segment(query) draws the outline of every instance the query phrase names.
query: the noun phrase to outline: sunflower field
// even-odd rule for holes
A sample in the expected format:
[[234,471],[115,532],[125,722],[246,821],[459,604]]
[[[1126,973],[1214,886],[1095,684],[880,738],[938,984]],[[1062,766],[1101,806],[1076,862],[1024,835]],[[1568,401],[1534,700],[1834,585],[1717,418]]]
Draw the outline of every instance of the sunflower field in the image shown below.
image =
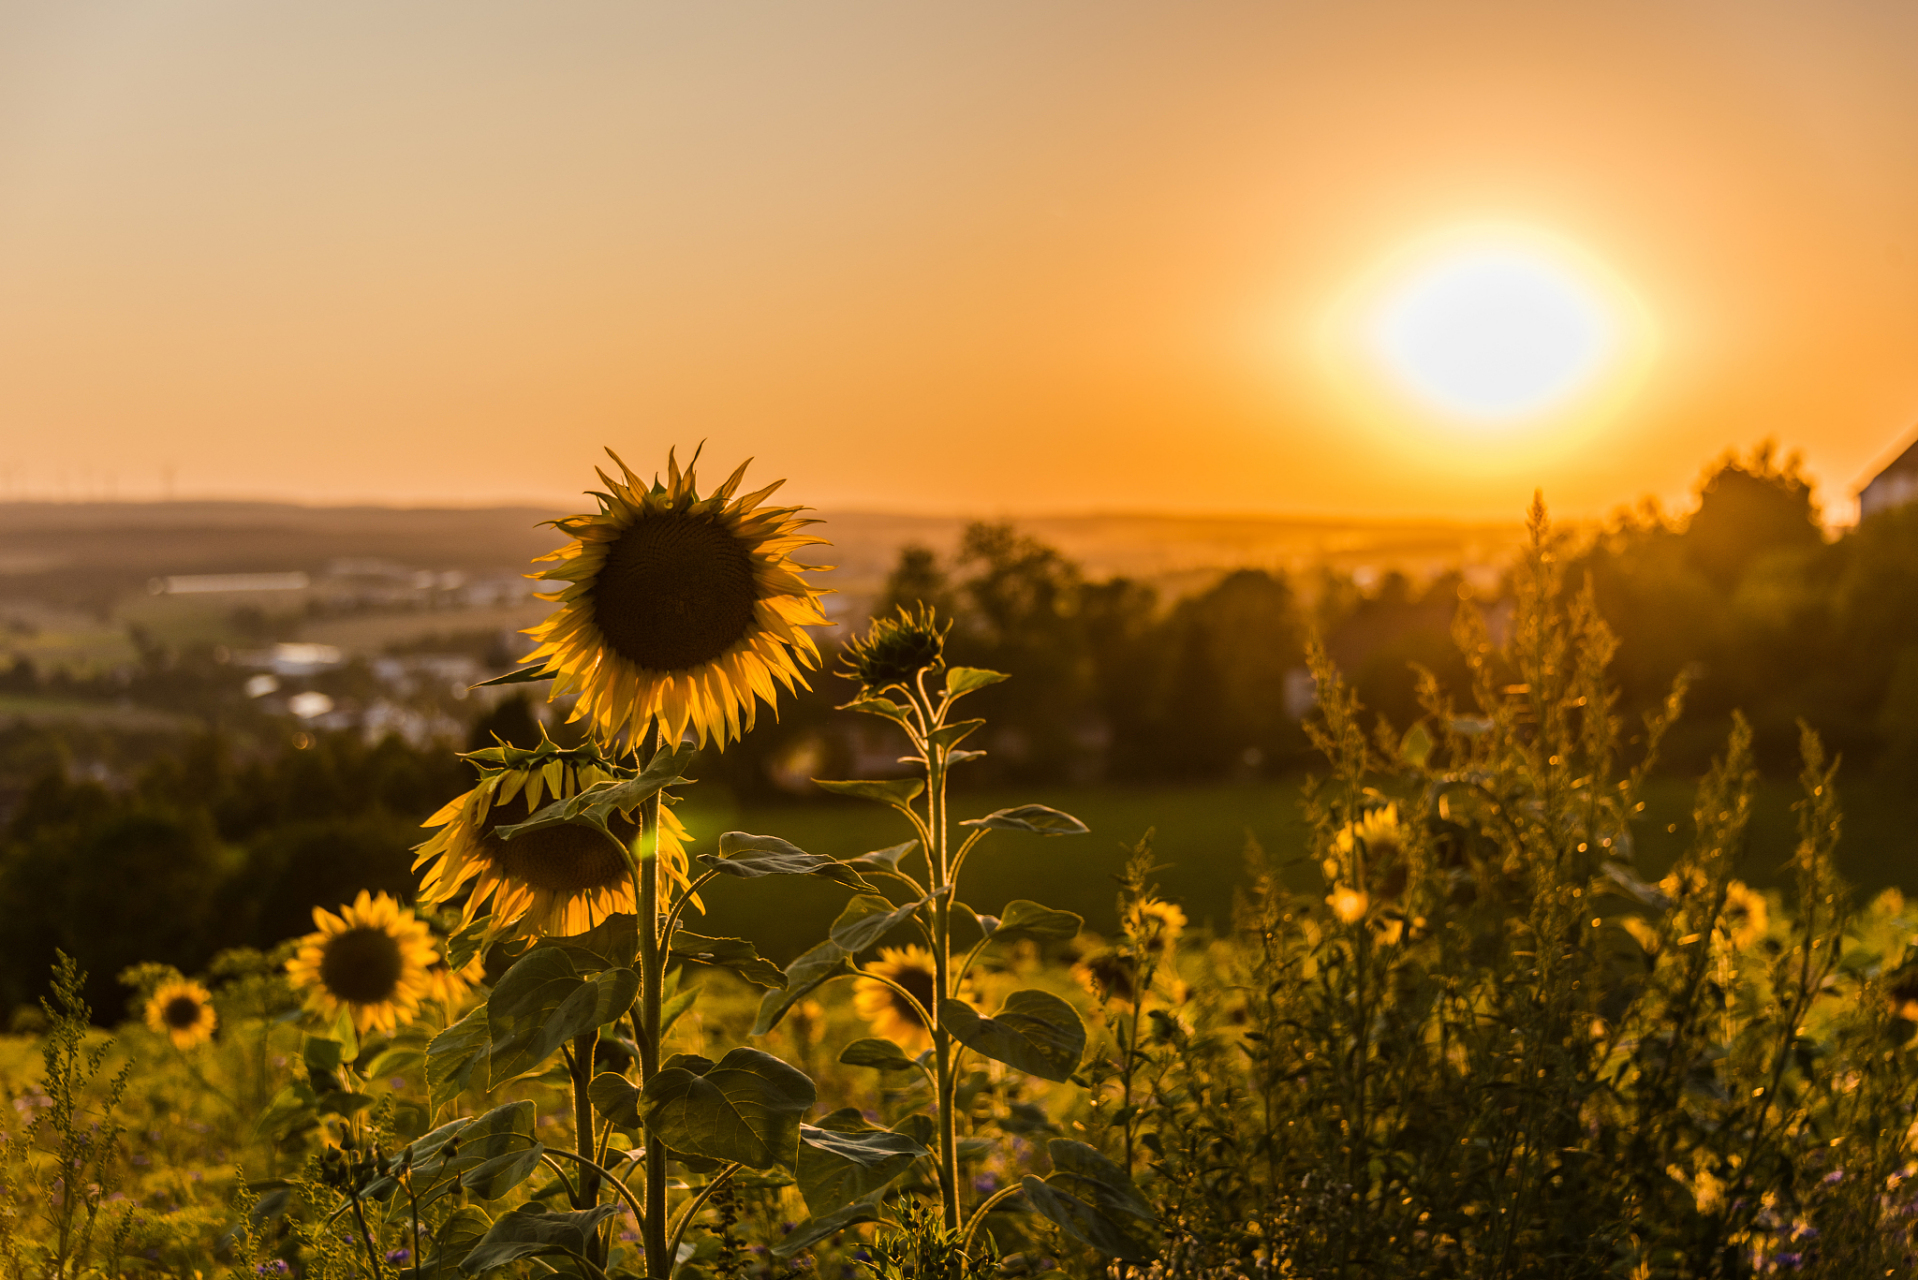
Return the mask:
[[[776,486],[743,495],[743,466],[709,494],[670,456],[663,479],[602,473],[597,512],[557,522],[572,540],[540,570],[555,608],[510,684],[543,685],[586,732],[577,744],[497,745],[465,754],[471,785],[429,818],[410,895],[364,890],[274,950],[228,949],[195,975],[148,963],[121,973],[135,1015],[110,1035],[92,1025],[83,973],[59,954],[40,1023],[0,1042],[0,1276],[732,1279],[813,1275],[928,1280],[1040,1275],[1191,1278],[1908,1276],[1918,1272],[1917,914],[1895,890],[1855,903],[1836,873],[1837,765],[1806,729],[1789,886],[1761,893],[1739,877],[1754,820],[1752,734],[1739,720],[1697,791],[1683,856],[1660,874],[1643,863],[1647,783],[1686,690],[1628,726],[1607,675],[1616,643],[1587,591],[1567,590],[1562,542],[1536,507],[1510,624],[1496,641],[1468,601],[1455,628],[1464,686],[1422,678],[1417,717],[1403,731],[1367,713],[1322,650],[1312,651],[1319,708],[1306,728],[1324,763],[1305,795],[1306,856],[1277,861],[1255,843],[1216,851],[1246,868],[1231,928],[1202,930],[1158,886],[1151,832],[1127,832],[1111,935],[1095,937],[1078,914],[1019,896],[988,912],[967,904],[968,860],[1000,832],[1085,842],[1085,823],[1039,802],[971,813],[951,779],[985,752],[968,697],[1020,675],[947,663],[947,620],[923,605],[879,617],[838,656],[857,693],[840,711],[882,725],[906,748],[888,777],[816,782],[887,816],[897,842],[845,860],[742,830],[697,842],[674,810],[708,763],[818,669],[819,594],[791,553],[814,542],[800,508],[767,506]],[[831,886],[844,905],[802,925],[813,942],[783,966],[752,939],[702,933],[705,895],[723,880],[778,907],[798,878]]]

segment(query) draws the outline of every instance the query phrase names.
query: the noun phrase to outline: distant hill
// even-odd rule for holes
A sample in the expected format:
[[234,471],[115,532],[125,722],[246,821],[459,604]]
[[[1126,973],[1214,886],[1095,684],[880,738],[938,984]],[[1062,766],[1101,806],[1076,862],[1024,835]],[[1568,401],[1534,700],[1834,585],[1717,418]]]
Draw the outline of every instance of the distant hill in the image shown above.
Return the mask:
[[[124,659],[124,623],[135,620],[157,635],[218,637],[240,611],[257,607],[316,639],[369,650],[435,634],[519,628],[545,609],[523,596],[529,561],[563,542],[543,521],[562,513],[531,507],[451,508],[313,507],[274,503],[196,501],[163,503],[0,503],[0,657],[9,652],[90,664]],[[1057,547],[1096,577],[1122,574],[1152,582],[1171,598],[1202,587],[1231,568],[1255,566],[1302,572],[1322,564],[1366,579],[1393,568],[1420,579],[1455,568],[1489,580],[1523,537],[1518,525],[1258,517],[1111,514],[1014,518],[1017,527]],[[871,606],[902,546],[916,542],[947,554],[957,547],[966,519],[871,513],[820,513],[832,544],[807,558],[836,567],[821,580],[835,589],[834,614],[858,616]],[[169,603],[149,596],[149,585],[172,576],[246,573],[308,575],[310,590],[216,594]],[[415,588],[413,578],[434,579],[437,586]],[[444,581],[456,577],[468,585],[449,591]]]

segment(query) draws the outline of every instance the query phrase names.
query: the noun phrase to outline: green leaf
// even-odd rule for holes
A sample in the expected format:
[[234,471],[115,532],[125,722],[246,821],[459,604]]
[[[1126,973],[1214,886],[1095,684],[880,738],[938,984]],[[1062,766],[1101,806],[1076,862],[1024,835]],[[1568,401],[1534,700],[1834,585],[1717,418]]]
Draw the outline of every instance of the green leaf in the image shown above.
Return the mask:
[[498,827],[494,834],[507,841],[523,833],[565,825],[585,826],[598,831],[624,851],[627,845],[610,831],[609,821],[614,813],[627,814],[668,786],[690,781],[680,775],[697,751],[694,747],[682,746],[671,752],[662,752],[633,779],[601,781],[571,797],[549,803],[521,823]]
[[469,1085],[475,1066],[487,1055],[491,1040],[486,1005],[470,1010],[459,1022],[437,1034],[429,1046],[426,1056],[426,1072],[430,1105],[435,1110],[455,1097]]
[[1157,1251],[1119,1224],[1069,1193],[1058,1189],[1032,1175],[1026,1175],[1021,1182],[1028,1204],[1068,1234],[1095,1249],[1129,1262],[1149,1262]]
[[731,971],[747,981],[761,987],[775,989],[784,985],[785,975],[778,966],[760,956],[751,942],[736,938],[712,938],[676,929],[670,945],[670,954],[682,960]]
[[425,1062],[425,1051],[414,1045],[393,1045],[380,1052],[366,1068],[365,1074],[370,1080],[407,1074]]
[[956,698],[977,690],[1010,679],[1006,674],[985,669],[966,667],[955,667],[947,669],[946,690],[949,697]]
[[636,962],[639,946],[638,919],[635,914],[622,912],[611,915],[584,933],[567,937],[542,939],[538,946],[546,949],[558,948],[567,951],[576,969],[582,975],[610,968],[632,968]]
[[866,863],[874,865],[881,865],[896,871],[901,860],[918,849],[920,844],[916,838],[881,850],[869,852],[851,860],[856,863]]
[[903,725],[910,725],[910,715],[906,708],[888,698],[875,695],[864,695],[835,709],[875,715],[892,720]]
[[518,669],[469,686],[471,690],[485,688],[538,682],[553,679],[557,672],[547,672],[539,664]]
[[855,870],[838,860],[806,852],[777,837],[728,832],[720,835],[718,855],[704,854],[697,860],[716,871],[743,878],[756,878],[774,875],[809,875],[830,880],[861,892],[871,893],[875,890]]
[[1055,1171],[1043,1181],[1028,1175],[1021,1185],[1034,1208],[1070,1234],[1101,1251],[1130,1262],[1148,1262],[1156,1253],[1156,1214],[1121,1167],[1087,1144],[1067,1139],[1053,1139],[1047,1146]]
[[812,948],[793,961],[786,969],[784,987],[767,992],[762,999],[752,1036],[764,1035],[776,1026],[792,1006],[832,978],[853,972],[848,952],[829,939]]
[[908,1169],[915,1160],[928,1154],[927,1149],[908,1136],[867,1125],[857,1108],[845,1108],[824,1118],[818,1126],[801,1125],[796,1174],[801,1193],[814,1216],[831,1212],[884,1187]]
[[280,1089],[255,1121],[254,1130],[258,1136],[278,1138],[304,1119],[310,1119],[316,1114],[317,1098],[312,1088],[305,1081],[295,1081]]
[[933,1117],[921,1112],[903,1118],[892,1126],[892,1132],[906,1135],[922,1146],[930,1148],[935,1140],[937,1125]]
[[309,1083],[316,1093],[336,1091],[342,1087],[338,1072],[345,1060],[342,1043],[332,1038],[308,1034],[302,1040],[302,1056]]
[[986,723],[985,719],[973,719],[944,725],[929,735],[929,740],[934,746],[952,748]]
[[770,1054],[738,1046],[701,1075],[681,1067],[664,1068],[646,1082],[643,1092],[643,1118],[648,1129],[674,1151],[737,1163],[756,1169],[792,1169],[796,1159],[800,1117],[813,1105],[816,1094],[811,1079]]
[[516,1186],[537,1168],[543,1147],[532,1138],[536,1112],[530,1099],[499,1106],[451,1133],[440,1145],[439,1173],[456,1176],[463,1187],[481,1198],[493,1198]]
[[638,987],[638,976],[630,969],[609,969],[582,980],[566,950],[535,948],[524,956],[501,978],[486,1006],[491,1047],[489,1058],[489,1089],[535,1069],[564,1043],[621,1016],[630,1008]]
[[959,1041],[980,1054],[1047,1080],[1064,1083],[1080,1063],[1086,1044],[1086,1030],[1077,1013],[1069,1003],[1049,993],[1028,988],[1011,994],[998,1014],[986,1019],[960,1000],[947,999],[940,1005],[939,1022]]
[[[660,1018],[659,1034],[662,1040],[670,1031],[679,1018],[694,1006],[702,988],[694,986],[676,993],[662,1002]],[[780,980],[783,985],[783,973]]]
[[911,801],[924,791],[925,781],[917,777],[887,780],[830,781],[814,779],[815,784],[829,792],[875,801],[902,810],[907,809]]
[[848,953],[857,953],[878,942],[895,928],[909,920],[925,901],[924,899],[898,906],[882,896],[862,895],[851,900],[830,928],[829,938]]
[[456,972],[465,968],[481,952],[483,936],[490,924],[490,918],[482,916],[454,932],[447,940],[445,947],[446,964]]
[[890,1040],[874,1038],[866,1038],[855,1041],[844,1049],[838,1059],[841,1064],[870,1067],[883,1071],[898,1071],[911,1069],[914,1065],[913,1059],[906,1055],[900,1047]]
[[1044,805],[1030,804],[997,811],[982,818],[964,820],[961,825],[987,829],[1028,831],[1050,836],[1087,833],[1089,829],[1077,818]]
[[450,1280],[457,1275],[457,1264],[476,1247],[493,1225],[489,1216],[480,1207],[468,1205],[457,1209],[433,1234],[434,1247],[430,1255],[420,1261],[418,1266],[398,1271],[399,1280]]
[[469,1193],[482,1199],[495,1199],[523,1182],[539,1168],[544,1148],[542,1144],[534,1142],[527,1146],[485,1159],[461,1175],[460,1183]]
[[788,1258],[854,1225],[884,1220],[877,1205],[871,1201],[859,1201],[826,1215],[811,1217],[801,1222],[771,1249],[772,1255],[781,1259]]
[[576,1257],[588,1257],[600,1224],[620,1211],[621,1205],[615,1202],[584,1211],[554,1212],[522,1205],[501,1217],[459,1265],[464,1272],[475,1274],[527,1258],[558,1254]]
[[589,1084],[588,1095],[597,1113],[621,1129],[636,1130],[642,1125],[639,1110],[640,1090],[623,1075],[616,1072],[606,1071],[595,1075]]
[[[1035,902],[1021,899],[1010,902],[992,927],[986,929],[987,936],[1000,941],[1022,938],[1037,940],[1069,940],[1077,936],[1083,926],[1083,918],[1071,912],[1049,908]],[[981,916],[981,922],[992,921],[994,917]]]

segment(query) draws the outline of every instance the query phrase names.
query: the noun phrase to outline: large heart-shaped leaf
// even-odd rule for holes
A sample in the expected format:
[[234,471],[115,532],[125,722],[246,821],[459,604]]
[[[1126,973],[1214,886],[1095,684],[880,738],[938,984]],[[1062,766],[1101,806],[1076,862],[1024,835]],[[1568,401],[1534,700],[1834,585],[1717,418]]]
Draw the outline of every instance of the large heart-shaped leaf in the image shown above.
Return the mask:
[[822,1119],[818,1126],[801,1125],[796,1177],[802,1194],[814,1216],[829,1213],[882,1187],[906,1171],[915,1159],[927,1154],[927,1149],[910,1136],[877,1128],[866,1123],[857,1108],[845,1108]]
[[804,1074],[771,1055],[740,1046],[729,1051],[717,1064],[700,1074],[681,1066],[662,1069],[645,1084],[641,1111],[648,1130],[677,1152],[734,1162],[756,1169],[794,1168],[801,1116],[814,1104],[815,1086]]
[[982,818],[964,820],[961,825],[987,829],[1028,831],[1051,836],[1087,833],[1089,829],[1077,818],[1044,805],[1028,804],[997,811]]
[[631,968],[635,963],[639,946],[638,919],[635,914],[622,912],[611,915],[584,933],[561,938],[544,939],[537,945],[541,948],[559,948],[567,951],[577,971],[583,975],[611,968]]
[[615,1202],[584,1211],[554,1212],[523,1205],[501,1217],[460,1264],[462,1271],[474,1275],[523,1259],[557,1254],[579,1258],[589,1257],[599,1225],[619,1212],[622,1206]]
[[404,1268],[397,1273],[401,1280],[450,1280],[459,1274],[458,1265],[480,1243],[492,1226],[491,1218],[480,1207],[468,1205],[455,1210],[432,1235],[433,1247],[431,1252],[414,1267]]
[[472,1010],[457,1022],[434,1037],[426,1052],[426,1072],[430,1105],[435,1110],[462,1092],[469,1084],[475,1067],[486,1057],[491,1040],[486,1007],[482,1005]]
[[857,953],[877,943],[895,928],[904,923],[924,904],[924,899],[897,906],[883,896],[861,895],[850,900],[829,931],[830,940],[849,953]]
[[867,1038],[854,1041],[841,1054],[838,1060],[841,1064],[870,1067],[884,1071],[895,1071],[912,1069],[914,1063],[897,1044],[890,1040],[874,1038]]
[[832,781],[815,779],[815,784],[828,792],[870,800],[905,810],[912,800],[924,791],[925,781],[916,777],[887,780],[862,780]]
[[771,1248],[774,1257],[788,1258],[854,1225],[885,1220],[874,1201],[866,1200],[853,1203],[824,1216],[815,1216],[798,1223],[792,1231]]
[[736,938],[711,938],[681,930],[675,930],[669,951],[675,958],[712,967],[727,969],[749,982],[765,988],[780,988],[785,982],[784,972],[776,965],[760,956],[751,942]]
[[980,916],[981,927],[989,937],[999,941],[1008,941],[1021,938],[1035,940],[1068,940],[1076,936],[1083,927],[1083,918],[1071,912],[1049,908],[1033,901],[1020,899],[1009,902],[999,917]]
[[630,1008],[638,987],[638,977],[631,969],[607,969],[582,979],[566,949],[535,948],[522,958],[501,978],[486,1006],[491,1046],[489,1060],[489,1089],[536,1068],[567,1041],[620,1017]]
[[1028,1175],[1021,1183],[1028,1200],[1036,1210],[1070,1234],[1096,1249],[1129,1262],[1148,1262],[1156,1253],[1156,1214],[1121,1167],[1087,1144],[1066,1139],[1053,1139],[1047,1146],[1055,1171],[1044,1180]]
[[529,1099],[499,1106],[455,1130],[450,1125],[448,1137],[433,1152],[427,1166],[435,1176],[442,1174],[458,1177],[459,1183],[481,1198],[492,1198],[516,1186],[538,1166],[542,1146],[533,1139],[535,1108]]
[[815,946],[793,961],[786,969],[784,987],[770,991],[763,997],[752,1034],[756,1036],[764,1035],[775,1027],[792,1006],[830,979],[853,972],[849,956],[844,948],[829,940]]
[[947,999],[940,1005],[940,1022],[958,1041],[980,1054],[1048,1080],[1064,1083],[1078,1066],[1086,1045],[1086,1030],[1075,1009],[1056,995],[1030,988],[1010,994],[1000,1012],[987,1019],[959,1000]]
[[727,831],[720,836],[718,854],[700,854],[699,861],[715,871],[742,878],[754,878],[776,875],[807,875],[830,880],[864,893],[875,891],[853,868],[835,859],[806,852],[777,837]]
[[640,1105],[640,1090],[623,1075],[616,1072],[607,1071],[595,1075],[589,1085],[588,1094],[595,1111],[603,1118],[625,1130],[636,1130],[641,1126]]

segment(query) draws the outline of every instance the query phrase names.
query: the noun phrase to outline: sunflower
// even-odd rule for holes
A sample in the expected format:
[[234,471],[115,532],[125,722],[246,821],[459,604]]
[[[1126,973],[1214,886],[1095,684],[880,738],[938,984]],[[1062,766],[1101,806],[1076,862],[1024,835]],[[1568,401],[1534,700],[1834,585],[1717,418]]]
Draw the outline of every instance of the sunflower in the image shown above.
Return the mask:
[[[891,987],[873,977],[859,977],[854,984],[854,1010],[880,1036],[891,1040],[908,1050],[917,1053],[931,1046],[931,1038],[920,1011]],[[888,979],[906,991],[927,1010],[939,1004],[934,957],[923,947],[911,945],[901,948],[881,948],[878,959],[863,966],[863,972]],[[962,979],[956,999],[972,1002],[971,985]]]
[[1342,828],[1334,838],[1333,847],[1339,858],[1325,860],[1327,879],[1339,880],[1342,868],[1356,873],[1358,856],[1362,853],[1367,864],[1366,871],[1383,898],[1395,900],[1403,891],[1407,877],[1405,862],[1406,832],[1400,820],[1397,803],[1393,802],[1368,812],[1357,821]]
[[1096,998],[1129,1008],[1138,998],[1137,975],[1135,961],[1117,950],[1104,950],[1089,955],[1072,967],[1072,974],[1088,992]]
[[167,1035],[175,1047],[184,1050],[209,1040],[218,1024],[209,991],[199,983],[182,979],[175,979],[158,985],[146,1004],[144,1014],[147,1025],[153,1032]]
[[[562,825],[500,839],[496,829],[526,821],[546,800],[565,799],[616,775],[590,748],[561,749],[548,741],[533,749],[491,748],[466,756],[483,770],[477,784],[422,824],[441,829],[419,847],[414,869],[423,869],[420,900],[437,904],[450,902],[469,881],[474,885],[465,903],[462,924],[491,911],[485,941],[514,936],[570,936],[583,933],[615,913],[636,911],[631,870],[625,856],[602,834],[586,826]],[[660,853],[669,874],[681,885],[688,884],[685,828],[669,808],[662,806]],[[640,828],[631,818],[615,813],[607,824],[615,837],[630,847]]]
[[1336,918],[1346,924],[1356,923],[1365,916],[1370,904],[1368,895],[1361,891],[1340,885],[1335,887],[1326,900]]
[[1141,950],[1145,955],[1155,958],[1162,956],[1174,946],[1187,923],[1187,918],[1181,908],[1174,904],[1154,899],[1147,899],[1136,902],[1127,910],[1126,932],[1136,939]]
[[1722,932],[1733,947],[1743,950],[1766,937],[1769,925],[1768,903],[1764,896],[1737,879],[1728,882],[1723,917]]
[[457,1010],[471,990],[484,979],[484,957],[476,954],[466,965],[455,971],[443,956],[428,967],[425,975],[426,997],[439,1003],[451,1014]]
[[315,908],[312,914],[319,931],[301,939],[296,955],[286,963],[288,977],[295,990],[307,989],[306,1008],[330,1019],[350,1011],[357,1032],[376,1028],[390,1033],[416,1016],[419,1000],[428,993],[427,969],[438,959],[426,925],[385,893],[374,896],[363,890],[352,904],[343,906],[337,915]]
[[553,675],[552,697],[578,692],[571,719],[585,719],[602,738],[645,729],[655,716],[667,743],[678,743],[689,726],[703,747],[710,737],[722,745],[753,727],[757,698],[776,706],[776,681],[790,691],[805,684],[800,667],[818,667],[818,651],[804,628],[826,624],[818,598],[790,553],[823,540],[798,532],[815,521],[796,518],[801,507],[760,507],[781,483],[735,499],[745,464],[708,497],[699,497],[691,464],[682,474],[670,452],[666,482],[647,486],[608,449],[624,476],[623,484],[599,472],[609,491],[598,494],[601,511],[552,522],[576,541],[543,558],[557,563],[534,576],[567,586],[540,597],[560,604],[555,614],[527,632],[539,645],[524,661],[545,660],[541,671]]

